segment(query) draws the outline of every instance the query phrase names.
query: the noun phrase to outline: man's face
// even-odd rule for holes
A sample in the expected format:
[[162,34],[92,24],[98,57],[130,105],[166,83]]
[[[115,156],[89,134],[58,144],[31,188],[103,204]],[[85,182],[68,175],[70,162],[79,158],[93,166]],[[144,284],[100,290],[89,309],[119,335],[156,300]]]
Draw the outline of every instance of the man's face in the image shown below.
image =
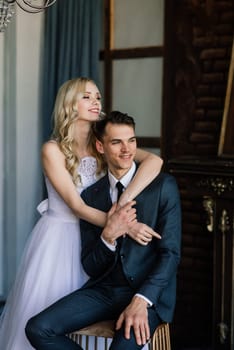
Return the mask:
[[106,127],[102,142],[98,141],[96,143],[97,150],[101,153],[104,154],[109,168],[112,173],[116,178],[120,178],[129,170],[131,166],[136,153],[136,138],[134,130],[132,127],[124,124],[114,124],[108,123]]

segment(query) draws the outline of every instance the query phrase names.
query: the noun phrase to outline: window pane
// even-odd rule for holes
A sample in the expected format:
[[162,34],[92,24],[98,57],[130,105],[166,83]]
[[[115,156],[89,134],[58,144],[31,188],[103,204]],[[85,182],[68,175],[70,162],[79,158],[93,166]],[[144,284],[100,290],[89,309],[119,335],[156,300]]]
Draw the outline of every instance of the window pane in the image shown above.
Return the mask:
[[114,48],[126,48],[154,46],[161,46],[163,43],[163,28],[164,10],[163,6],[164,2],[163,0],[145,0],[144,2],[141,0],[114,0]]
[[161,134],[161,121],[162,99],[162,58],[146,58],[142,59],[120,60],[113,61],[113,110],[119,110],[122,112],[126,112],[130,115],[133,116],[136,122],[136,132],[137,136],[150,137],[159,137]]

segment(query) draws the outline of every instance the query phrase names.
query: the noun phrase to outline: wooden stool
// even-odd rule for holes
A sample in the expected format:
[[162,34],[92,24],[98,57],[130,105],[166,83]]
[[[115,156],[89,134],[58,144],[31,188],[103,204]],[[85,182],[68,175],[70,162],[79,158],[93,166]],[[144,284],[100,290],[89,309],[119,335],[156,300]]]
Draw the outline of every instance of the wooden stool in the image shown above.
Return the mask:
[[[105,321],[99,322],[87,327],[73,333],[69,334],[69,337],[78,344],[82,346],[81,340],[83,335],[85,338],[85,350],[89,350],[89,336],[95,336],[94,345],[94,350],[98,349],[97,348],[97,337],[101,337],[105,338],[104,345],[104,350],[108,350],[108,338],[113,338],[115,326],[115,321],[111,320],[109,321]],[[159,325],[155,331],[150,341],[150,350],[171,350],[170,336],[169,325],[168,323],[164,323]]]

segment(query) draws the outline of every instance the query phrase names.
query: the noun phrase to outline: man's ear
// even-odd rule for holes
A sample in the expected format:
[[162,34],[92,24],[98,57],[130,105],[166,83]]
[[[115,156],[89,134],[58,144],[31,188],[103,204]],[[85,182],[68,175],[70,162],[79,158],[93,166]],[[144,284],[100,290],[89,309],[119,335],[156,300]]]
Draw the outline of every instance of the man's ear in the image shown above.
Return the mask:
[[97,151],[101,154],[104,154],[103,145],[101,141],[97,140],[96,141],[96,147]]

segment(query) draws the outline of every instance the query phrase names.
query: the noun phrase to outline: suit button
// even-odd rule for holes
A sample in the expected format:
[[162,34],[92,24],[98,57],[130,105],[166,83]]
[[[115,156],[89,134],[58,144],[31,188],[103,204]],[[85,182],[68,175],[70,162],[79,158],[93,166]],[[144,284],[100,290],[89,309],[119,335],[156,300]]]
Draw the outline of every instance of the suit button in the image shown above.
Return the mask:
[[120,256],[122,260],[124,259],[124,255],[122,253],[121,256]]
[[133,281],[135,279],[132,277],[130,277],[130,280]]

